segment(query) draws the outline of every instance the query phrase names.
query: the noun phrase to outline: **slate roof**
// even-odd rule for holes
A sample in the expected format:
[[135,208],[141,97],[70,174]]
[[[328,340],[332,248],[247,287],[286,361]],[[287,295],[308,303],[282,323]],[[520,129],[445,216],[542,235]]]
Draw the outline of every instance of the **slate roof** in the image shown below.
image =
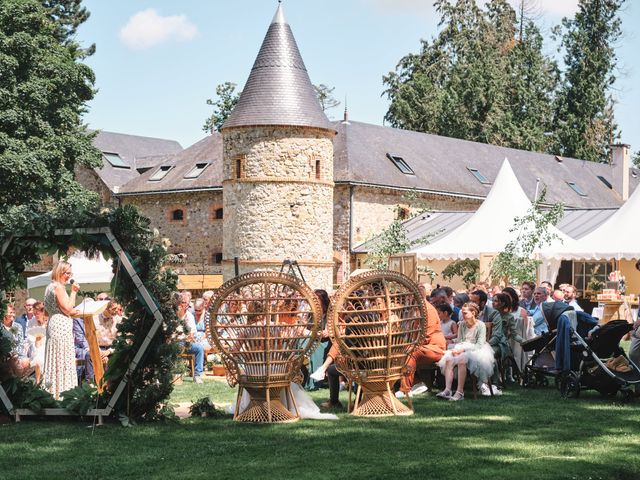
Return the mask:
[[[404,222],[403,225],[407,233],[407,239],[413,242],[418,241],[428,236],[429,242],[434,242],[448,235],[470,218],[474,212],[462,211],[434,211],[418,215]],[[556,226],[562,232],[573,238],[578,239],[594,230],[613,214],[618,208],[607,208],[603,209],[565,209],[563,217]],[[354,247],[353,253],[367,253],[375,243],[375,238]]]
[[[370,185],[400,189],[408,189],[482,199],[488,194],[492,184],[482,185],[467,168],[476,168],[492,183],[503,161],[507,157],[526,194],[533,200],[537,177],[548,186],[547,202],[563,201],[567,209],[616,208],[622,204],[621,197],[597,178],[599,174],[611,182],[611,166],[567,158],[560,162],[552,155],[529,152],[451,138],[355,122],[334,122],[333,127],[338,133],[334,141],[334,181],[338,184]],[[155,168],[123,187],[120,192],[128,194],[184,190],[196,188],[220,188],[222,184],[222,142],[220,133],[214,133],[180,153],[161,158],[166,165],[180,163],[181,168],[172,169],[162,181],[148,182]],[[212,165],[196,180],[183,179],[185,170],[202,160],[212,161]],[[414,171],[416,175],[404,175],[387,157],[387,153],[401,156]],[[588,194],[584,198],[573,191],[566,181],[574,181]],[[630,177],[630,192],[638,185],[638,178]]]
[[[174,155],[167,155],[154,158],[157,162],[155,166],[129,182],[120,189],[120,195],[141,194],[182,191],[217,189],[222,189],[222,135],[216,132]],[[162,180],[150,182],[149,178],[163,166],[169,166],[173,167]],[[197,178],[183,178],[199,163],[208,163],[208,165]]]
[[[408,188],[472,197],[485,198],[492,185],[480,183],[467,168],[475,168],[491,182],[495,179],[504,158],[508,159],[527,196],[532,200],[535,195],[537,177],[548,186],[547,201],[551,203],[562,201],[567,207],[584,208],[618,207],[622,202],[621,197],[596,177],[600,175],[612,183],[611,166],[564,157],[560,162],[552,155],[501,147],[452,138],[368,124],[357,122],[340,122],[335,124],[338,133],[334,141],[334,181]],[[387,157],[387,153],[402,157],[416,175],[404,175]],[[566,182],[574,182],[587,193],[587,197],[579,196]],[[638,178],[630,177],[630,193],[638,183]]]
[[243,126],[276,125],[306,126],[330,129],[331,125],[319,104],[314,90],[290,27],[284,17],[281,4],[279,6],[268,30],[238,102],[222,128],[227,128]]
[[112,166],[107,160],[103,158],[103,166],[94,170],[109,189],[114,193],[121,186],[139,176],[137,168],[153,165],[158,160],[153,160],[154,156],[165,154],[173,154],[182,150],[182,146],[176,141],[164,139],[124,134],[105,131],[99,131],[92,144],[104,153],[116,153],[129,168],[120,168]]

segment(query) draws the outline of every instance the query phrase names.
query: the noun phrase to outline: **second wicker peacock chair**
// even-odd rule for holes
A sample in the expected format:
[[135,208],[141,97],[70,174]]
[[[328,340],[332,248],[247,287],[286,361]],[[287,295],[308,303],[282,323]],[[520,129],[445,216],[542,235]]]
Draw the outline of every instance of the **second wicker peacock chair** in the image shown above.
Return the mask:
[[[331,340],[339,347],[340,355],[335,360],[337,369],[346,377],[350,384],[358,383],[352,414],[360,416],[412,415],[413,411],[410,403],[408,408],[396,398],[392,390],[393,385],[404,373],[406,358],[422,340],[426,307],[416,284],[406,276],[396,272],[375,270],[362,273],[351,278],[337,291],[328,313]],[[349,396],[349,407],[351,410],[351,390]]]
[[216,298],[209,310],[209,329],[211,341],[219,348],[225,367],[228,382],[232,386],[239,385],[234,417],[235,421],[262,423],[289,422],[299,420],[299,413],[289,385],[299,376],[305,354],[317,346],[318,340],[319,321],[322,315],[319,301],[311,288],[293,276],[282,273],[261,271],[241,275],[225,283],[219,290]]

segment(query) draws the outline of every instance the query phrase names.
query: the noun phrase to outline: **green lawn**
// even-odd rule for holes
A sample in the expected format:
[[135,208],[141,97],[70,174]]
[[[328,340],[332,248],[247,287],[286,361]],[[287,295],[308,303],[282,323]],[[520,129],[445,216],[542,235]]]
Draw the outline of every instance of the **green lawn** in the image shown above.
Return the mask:
[[[627,406],[601,397],[595,392],[585,392],[576,400],[562,400],[553,387],[531,391],[512,386],[502,397],[465,400],[456,404],[438,400],[430,393],[416,400],[414,417],[366,419],[341,414],[338,422],[305,420],[292,424],[264,426],[234,423],[231,419],[187,419],[176,425],[147,425],[125,428],[113,423],[92,430],[89,422],[24,419],[20,424],[0,425],[0,476],[2,480],[40,478],[164,478],[200,479],[227,478],[399,479],[411,475],[421,478],[498,479],[510,478],[627,479],[640,478],[640,400]],[[191,401],[208,394],[217,403],[231,402],[234,392],[223,383],[210,380],[198,386],[187,379],[172,395],[173,402]],[[326,399],[327,389],[311,393],[317,402]]]

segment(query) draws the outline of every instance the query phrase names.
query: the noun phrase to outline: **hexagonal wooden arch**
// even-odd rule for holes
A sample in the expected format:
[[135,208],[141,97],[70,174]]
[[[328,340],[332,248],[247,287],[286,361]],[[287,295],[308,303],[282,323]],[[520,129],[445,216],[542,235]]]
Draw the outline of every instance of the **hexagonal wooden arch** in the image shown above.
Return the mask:
[[[87,413],[83,415],[60,408],[47,408],[40,412],[35,412],[31,410],[15,408],[0,384],[0,398],[10,415],[15,415],[16,421],[20,421],[20,417],[25,415],[52,416],[91,416],[98,417],[98,423],[101,424],[103,416],[109,416],[115,407],[127,384],[130,377],[148,348],[152,339],[162,324],[164,319],[159,309],[122,248],[109,227],[94,228],[59,229],[54,232],[56,236],[71,236],[75,234],[94,235],[102,235],[106,237],[125,270],[129,274],[145,305],[154,316],[155,320],[131,362],[125,374],[110,399],[105,408],[95,409],[89,409]],[[0,253],[4,253],[15,237],[11,237],[3,244]]]

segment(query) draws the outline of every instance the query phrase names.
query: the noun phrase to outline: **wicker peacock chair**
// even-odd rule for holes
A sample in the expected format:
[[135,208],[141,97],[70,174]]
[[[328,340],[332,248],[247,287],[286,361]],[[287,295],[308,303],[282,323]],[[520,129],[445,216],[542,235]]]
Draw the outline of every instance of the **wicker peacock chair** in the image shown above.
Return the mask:
[[[335,296],[328,313],[331,340],[339,347],[340,355],[335,360],[337,369],[352,383],[358,383],[352,414],[359,416],[413,415],[411,403],[408,408],[396,398],[391,387],[404,373],[406,358],[422,340],[426,308],[416,284],[407,277],[397,272],[385,271],[368,271],[352,277],[340,287]],[[351,390],[349,396],[349,407],[351,410]]]
[[[319,325],[322,310],[316,295],[307,285],[293,276],[281,273],[263,271],[244,274],[224,283],[209,310],[209,326],[210,338],[219,348],[225,367],[228,382],[232,386],[239,385],[234,417],[236,421],[263,423],[295,421],[299,419],[298,410],[289,386],[299,375],[305,354],[317,346]],[[241,403],[245,390],[251,398],[248,406],[241,411]]]

